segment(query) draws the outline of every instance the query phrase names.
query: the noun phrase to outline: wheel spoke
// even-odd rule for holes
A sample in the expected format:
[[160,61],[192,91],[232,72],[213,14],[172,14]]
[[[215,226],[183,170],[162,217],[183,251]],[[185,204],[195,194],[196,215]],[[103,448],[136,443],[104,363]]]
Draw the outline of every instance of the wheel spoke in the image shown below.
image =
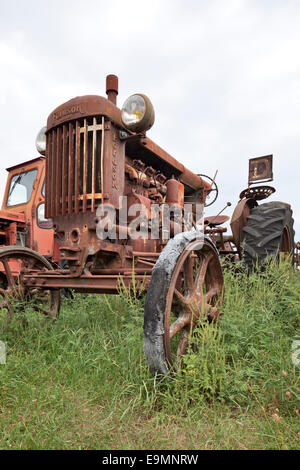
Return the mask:
[[216,287],[212,287],[212,289],[211,287],[207,293],[206,293],[204,297],[204,301],[207,303],[211,300],[213,296],[219,293],[219,289]]
[[1,260],[4,267],[7,279],[8,284],[10,288],[14,289],[15,288],[15,284],[14,280],[9,264],[8,260],[5,258],[4,258]]
[[54,315],[54,314],[50,309],[48,310],[43,309],[43,308],[38,305],[33,305],[33,308],[34,310],[39,312],[46,316],[51,317],[55,316]]
[[186,291],[190,294],[191,294],[195,291],[194,272],[194,259],[191,253],[186,260],[184,264],[184,282]]
[[191,319],[190,315],[186,314],[182,314],[184,315],[180,315],[178,319],[171,325],[169,334],[171,339],[181,330],[185,327],[190,324]]
[[181,307],[186,307],[186,306],[188,302],[187,298],[185,297],[184,296],[179,290],[175,288],[174,292],[175,298],[176,296],[175,302],[179,304],[180,304]]
[[[51,264],[41,255],[27,248],[15,247],[0,249],[0,266],[3,266],[2,270],[6,278],[5,289],[0,288],[0,295],[4,301],[0,304],[0,308],[6,308],[8,311],[8,321],[15,311],[21,311],[27,304],[35,310],[49,317],[54,318],[58,314],[60,306],[60,290],[49,291],[35,288],[26,288],[22,283],[22,273],[29,273],[34,274],[51,269]],[[16,300],[22,303],[15,303]]]
[[178,345],[177,352],[177,356],[179,360],[181,359],[184,354],[185,354],[188,346],[190,333],[190,330],[187,326],[182,332],[181,335]]
[[205,278],[210,261],[213,259],[213,253],[209,253],[204,259],[204,260],[199,270],[197,275],[195,284],[196,286],[196,290],[199,294],[202,289],[203,283],[204,285]]

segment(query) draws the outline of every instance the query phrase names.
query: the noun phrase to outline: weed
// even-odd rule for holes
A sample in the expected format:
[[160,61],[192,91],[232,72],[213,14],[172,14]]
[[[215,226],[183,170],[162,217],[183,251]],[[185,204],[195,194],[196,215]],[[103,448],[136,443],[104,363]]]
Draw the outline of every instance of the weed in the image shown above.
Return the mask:
[[0,313],[0,339],[6,343],[7,363],[0,366],[0,448],[33,449],[63,448],[68,449],[240,449],[250,448],[271,449],[300,449],[299,431],[300,399],[299,367],[292,362],[292,342],[299,335],[300,285],[300,273],[292,270],[287,259],[278,264],[270,261],[266,270],[248,276],[241,265],[225,268],[224,317],[216,324],[203,323],[197,327],[191,340],[188,352],[178,373],[167,380],[150,376],[143,352],[143,298],[134,287],[128,288],[120,283],[120,294],[116,296],[75,295],[74,299],[64,299],[61,314],[55,323],[50,323],[41,315],[29,307],[15,308],[16,312],[9,326],[5,321],[5,308]]

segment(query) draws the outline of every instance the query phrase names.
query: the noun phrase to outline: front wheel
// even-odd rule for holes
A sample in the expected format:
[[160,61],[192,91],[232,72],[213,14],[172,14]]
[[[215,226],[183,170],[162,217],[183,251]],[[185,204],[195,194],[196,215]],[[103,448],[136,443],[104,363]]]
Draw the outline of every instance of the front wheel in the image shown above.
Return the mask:
[[60,293],[59,289],[52,290],[34,289],[28,289],[22,283],[22,274],[33,273],[37,273],[52,270],[53,268],[47,259],[38,253],[26,247],[10,246],[0,248],[0,309],[7,309],[7,320],[9,321],[15,312],[15,305],[18,305],[18,310],[22,306],[31,305],[34,310],[41,313],[50,318],[53,319],[58,315],[60,307]]
[[186,234],[180,234],[170,241],[162,252],[153,270],[151,280],[147,292],[144,316],[144,351],[151,373],[166,374],[172,369],[176,369],[187,350],[190,337],[194,328],[202,321],[215,321],[220,314],[219,305],[222,297],[223,285],[223,277],[218,252],[210,240],[206,238],[201,242],[193,231]]

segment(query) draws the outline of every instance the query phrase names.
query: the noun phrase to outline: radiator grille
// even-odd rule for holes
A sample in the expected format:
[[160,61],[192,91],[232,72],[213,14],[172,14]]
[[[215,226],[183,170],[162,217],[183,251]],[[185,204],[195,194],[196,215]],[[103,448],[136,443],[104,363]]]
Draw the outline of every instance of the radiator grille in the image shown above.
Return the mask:
[[104,144],[104,117],[97,116],[69,122],[50,130],[47,135],[46,158],[46,218],[53,218],[57,216],[95,210],[102,196],[102,188],[101,175],[103,174],[102,159]]

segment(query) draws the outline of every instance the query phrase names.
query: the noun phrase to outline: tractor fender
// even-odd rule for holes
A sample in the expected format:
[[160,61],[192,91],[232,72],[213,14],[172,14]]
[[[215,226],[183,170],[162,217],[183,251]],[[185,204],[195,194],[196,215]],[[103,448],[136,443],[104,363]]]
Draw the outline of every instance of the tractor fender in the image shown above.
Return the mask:
[[239,251],[245,235],[243,229],[247,224],[247,218],[250,214],[252,208],[258,205],[254,199],[250,198],[246,198],[239,201],[233,213],[230,224],[233,236],[234,243]]

